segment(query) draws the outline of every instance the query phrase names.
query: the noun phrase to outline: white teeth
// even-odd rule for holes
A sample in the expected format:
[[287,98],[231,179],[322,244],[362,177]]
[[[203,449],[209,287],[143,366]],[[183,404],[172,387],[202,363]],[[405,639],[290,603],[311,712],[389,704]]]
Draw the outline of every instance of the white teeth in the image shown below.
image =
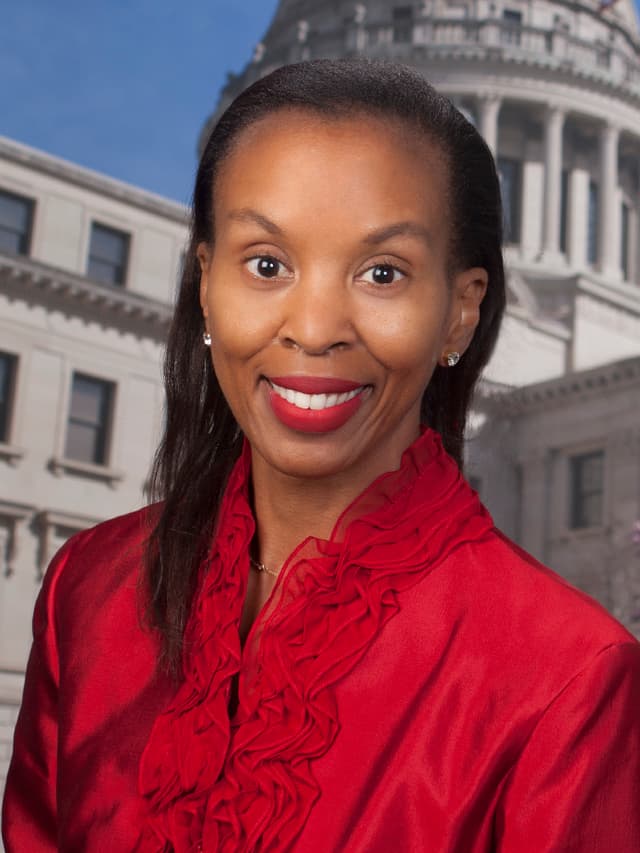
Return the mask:
[[312,410],[319,410],[323,409],[327,407],[327,394],[319,394],[317,395],[311,395],[310,399],[309,408]]
[[307,394],[280,386],[271,382],[271,386],[276,393],[284,399],[301,409],[322,410],[331,407],[342,404],[352,399],[364,390],[364,385],[351,391],[340,394]]

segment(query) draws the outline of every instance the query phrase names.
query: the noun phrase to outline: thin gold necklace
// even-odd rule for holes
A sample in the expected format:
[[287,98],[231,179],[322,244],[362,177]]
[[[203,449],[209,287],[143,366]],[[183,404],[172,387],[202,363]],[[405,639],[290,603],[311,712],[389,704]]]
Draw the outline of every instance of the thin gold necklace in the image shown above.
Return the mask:
[[255,560],[251,555],[249,559],[252,567],[254,567],[257,571],[262,572],[270,576],[278,578],[278,572],[274,570],[269,568],[264,564],[256,560]]

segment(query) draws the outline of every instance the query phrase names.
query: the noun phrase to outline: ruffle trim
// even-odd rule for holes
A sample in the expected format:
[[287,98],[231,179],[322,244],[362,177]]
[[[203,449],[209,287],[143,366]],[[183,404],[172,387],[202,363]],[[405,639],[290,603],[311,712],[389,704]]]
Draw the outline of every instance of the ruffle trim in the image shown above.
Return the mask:
[[[230,477],[209,562],[186,634],[185,679],[171,705],[156,721],[140,765],[140,792],[147,799],[150,817],[137,849],[155,853],[203,851],[210,853],[246,853],[290,850],[321,793],[313,774],[312,763],[330,749],[340,730],[333,685],[352,670],[399,608],[398,595],[418,582],[457,546],[484,536],[494,524],[445,452],[436,433],[428,429],[403,455],[400,468],[377,479],[340,517],[329,541],[307,538],[290,557],[269,600],[258,617],[241,653],[238,630],[248,571],[248,550],[255,526],[246,494],[251,457],[247,446]],[[240,671],[239,706],[231,722],[227,710],[232,677]]]

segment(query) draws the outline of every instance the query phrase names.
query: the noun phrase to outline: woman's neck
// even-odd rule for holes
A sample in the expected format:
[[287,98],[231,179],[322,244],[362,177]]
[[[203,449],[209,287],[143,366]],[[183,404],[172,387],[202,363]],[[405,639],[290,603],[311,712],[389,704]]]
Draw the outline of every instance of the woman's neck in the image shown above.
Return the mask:
[[343,512],[380,474],[398,467],[400,462],[400,456],[387,459],[379,457],[376,464],[364,466],[356,470],[340,471],[333,476],[316,479],[293,477],[275,469],[258,454],[252,454],[252,475],[253,505],[256,521],[257,545],[255,557],[269,568],[279,570],[296,546],[307,537],[312,536],[323,539],[329,539],[337,521]]

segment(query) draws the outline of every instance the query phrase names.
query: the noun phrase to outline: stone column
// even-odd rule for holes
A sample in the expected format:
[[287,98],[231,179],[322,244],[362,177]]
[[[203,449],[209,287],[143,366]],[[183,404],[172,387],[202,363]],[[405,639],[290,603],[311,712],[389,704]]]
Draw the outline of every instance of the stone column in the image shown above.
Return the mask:
[[615,126],[607,123],[600,131],[600,174],[598,224],[598,247],[599,269],[602,274],[617,279],[621,278],[620,265],[620,212],[618,208],[618,153],[619,129]]
[[560,229],[563,141],[563,131],[565,112],[552,106],[547,112],[545,118],[544,143],[545,174],[544,181],[544,211],[543,254],[546,259],[559,260],[560,256]]
[[498,120],[501,103],[501,99],[497,97],[485,97],[479,99],[478,103],[479,109],[479,130],[486,142],[495,157],[497,157],[498,147]]
[[587,267],[587,243],[590,175],[587,166],[579,162],[571,171],[569,176],[568,199],[567,248],[568,262],[572,269],[583,270]]
[[522,177],[520,255],[524,261],[533,261],[541,256],[543,249],[543,242],[542,231],[544,220],[544,165],[540,160],[535,143],[529,143],[523,148],[524,159],[522,163]]
[[531,448],[520,461],[522,476],[522,512],[519,544],[538,559],[544,561],[548,548],[549,474],[549,450],[544,447]]

